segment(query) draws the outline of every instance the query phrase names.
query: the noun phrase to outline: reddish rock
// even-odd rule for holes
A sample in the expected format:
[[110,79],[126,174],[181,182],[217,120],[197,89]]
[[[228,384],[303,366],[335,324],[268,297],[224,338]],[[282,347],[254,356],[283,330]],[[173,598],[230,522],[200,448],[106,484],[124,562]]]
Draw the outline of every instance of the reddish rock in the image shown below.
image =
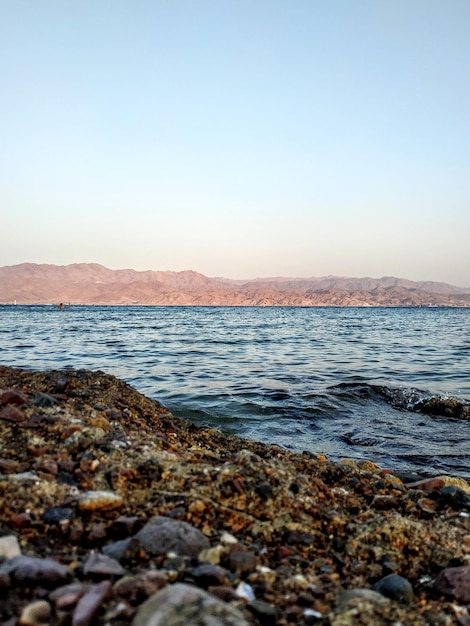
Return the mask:
[[460,567],[453,567],[444,569],[439,573],[434,582],[434,586],[437,591],[447,596],[451,596],[454,600],[465,604],[470,603],[470,566],[462,566]]
[[10,389],[3,392],[0,396],[0,403],[6,405],[23,405],[27,403],[27,398],[22,392],[12,389]]
[[7,404],[7,405],[3,407],[0,411],[0,419],[6,420],[14,422],[23,422],[27,420],[22,410],[11,404]]

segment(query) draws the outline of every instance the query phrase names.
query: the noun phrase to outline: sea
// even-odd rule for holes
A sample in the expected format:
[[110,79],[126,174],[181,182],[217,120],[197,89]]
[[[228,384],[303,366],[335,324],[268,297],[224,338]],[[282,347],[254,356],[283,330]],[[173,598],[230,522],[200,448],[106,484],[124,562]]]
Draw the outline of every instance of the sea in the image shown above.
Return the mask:
[[342,459],[371,460],[382,467],[423,476],[446,474],[470,479],[470,420],[416,412],[418,401],[436,396],[468,402],[470,398],[470,308],[424,307],[262,307],[66,306],[63,311],[54,306],[0,306],[0,364],[32,370],[83,368],[105,371],[126,381],[142,393],[166,406],[174,415],[228,433],[306,453],[323,454],[333,461]]

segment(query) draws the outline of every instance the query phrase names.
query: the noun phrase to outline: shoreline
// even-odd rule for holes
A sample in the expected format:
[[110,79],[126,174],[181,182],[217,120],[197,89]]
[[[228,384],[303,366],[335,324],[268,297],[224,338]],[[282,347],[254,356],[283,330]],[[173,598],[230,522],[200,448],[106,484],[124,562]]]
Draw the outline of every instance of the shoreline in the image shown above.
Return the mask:
[[[467,617],[470,592],[446,581],[455,574],[470,576],[470,487],[464,480],[441,477],[405,484],[397,474],[370,461],[333,463],[321,455],[296,453],[200,427],[174,417],[167,409],[111,375],[84,370],[34,371],[0,367],[0,625],[34,624],[25,612],[44,611],[49,625],[144,624],[154,593],[178,595],[185,584],[224,604],[214,606],[203,596],[209,611],[222,611],[221,624],[245,623],[254,625],[321,624],[450,624]],[[166,545],[145,542],[143,529],[163,517],[172,540]],[[190,549],[174,536],[193,532],[198,536],[199,547]]]

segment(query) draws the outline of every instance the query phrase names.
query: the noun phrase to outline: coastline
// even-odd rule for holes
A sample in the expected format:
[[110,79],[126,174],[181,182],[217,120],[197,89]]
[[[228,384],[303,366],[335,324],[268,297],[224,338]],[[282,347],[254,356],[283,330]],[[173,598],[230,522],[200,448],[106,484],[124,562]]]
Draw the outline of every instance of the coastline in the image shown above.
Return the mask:
[[[0,625],[25,624],[120,624],[150,625],[148,603],[155,593],[181,593],[180,584],[203,590],[223,605],[207,603],[210,611],[223,611],[220,623],[277,624],[432,624],[470,623],[465,606],[470,603],[468,588],[447,582],[455,575],[470,577],[470,488],[464,480],[440,477],[408,484],[405,478],[370,461],[333,463],[324,456],[298,453],[201,428],[171,415],[167,409],[111,375],[83,370],[37,372],[0,367]],[[166,546],[143,539],[150,521],[164,517],[171,540]],[[174,538],[195,529],[196,549]],[[48,616],[41,622],[37,616],[41,609]]]

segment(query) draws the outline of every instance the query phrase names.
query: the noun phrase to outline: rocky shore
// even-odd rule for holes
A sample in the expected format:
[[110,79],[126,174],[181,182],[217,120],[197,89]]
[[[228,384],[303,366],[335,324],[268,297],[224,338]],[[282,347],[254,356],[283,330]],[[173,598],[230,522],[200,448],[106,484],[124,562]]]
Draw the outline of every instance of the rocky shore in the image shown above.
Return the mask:
[[166,409],[110,375],[82,370],[36,372],[0,367],[0,626],[174,625],[238,626],[375,624],[380,625],[470,624],[470,488],[465,481],[448,477],[410,477],[367,461],[358,465],[351,461],[333,463],[321,455],[291,453],[279,448],[228,436],[176,419]]

